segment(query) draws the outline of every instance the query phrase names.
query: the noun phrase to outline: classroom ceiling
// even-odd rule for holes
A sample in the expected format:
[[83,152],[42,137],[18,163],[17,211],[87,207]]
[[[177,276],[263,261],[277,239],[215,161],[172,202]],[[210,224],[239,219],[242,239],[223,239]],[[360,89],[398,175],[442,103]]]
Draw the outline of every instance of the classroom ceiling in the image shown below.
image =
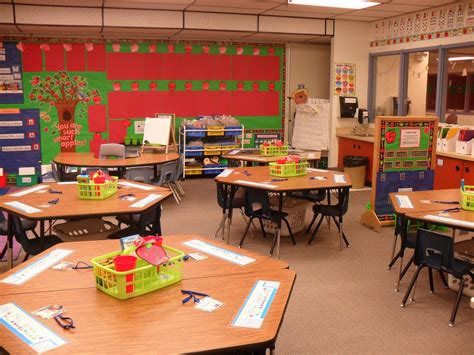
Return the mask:
[[[342,9],[330,7],[310,6],[288,4],[286,0],[121,0],[0,0],[0,33],[19,35],[51,35],[52,27],[60,26],[63,35],[77,36],[92,35],[124,37],[152,37],[161,38],[235,40],[327,42],[333,34],[334,20],[348,20],[369,22],[456,2],[451,0],[372,0],[382,3],[363,10]],[[76,21],[60,22],[67,17],[75,18]],[[84,21],[80,20],[81,16],[88,20]],[[48,11],[50,19],[42,20],[48,16]]]

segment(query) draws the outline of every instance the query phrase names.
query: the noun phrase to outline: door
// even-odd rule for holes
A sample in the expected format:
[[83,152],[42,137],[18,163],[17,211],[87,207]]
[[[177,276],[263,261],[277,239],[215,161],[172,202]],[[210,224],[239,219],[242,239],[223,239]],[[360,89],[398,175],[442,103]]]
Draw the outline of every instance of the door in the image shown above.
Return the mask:
[[434,187],[436,189],[446,189],[459,188],[461,180],[463,177],[463,161],[458,159],[448,158],[442,156],[438,156],[436,160]]

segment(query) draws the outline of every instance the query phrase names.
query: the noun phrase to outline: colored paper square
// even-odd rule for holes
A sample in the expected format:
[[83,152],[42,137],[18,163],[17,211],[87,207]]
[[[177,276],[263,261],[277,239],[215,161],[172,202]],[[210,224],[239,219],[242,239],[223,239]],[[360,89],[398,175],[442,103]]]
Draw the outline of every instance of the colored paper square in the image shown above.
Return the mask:
[[45,51],[46,71],[59,71],[64,70],[64,49],[62,45],[63,44],[50,44],[49,46],[49,50]]
[[87,52],[87,71],[105,71],[105,45],[103,44],[94,43],[93,47],[93,51]]
[[67,70],[72,71],[85,71],[86,61],[85,46],[81,43],[76,43],[71,45],[72,49],[68,52],[66,52],[66,60]]
[[89,132],[106,132],[107,128],[107,120],[106,105],[89,105],[88,108],[88,126]]
[[40,44],[33,43],[29,43],[25,45],[24,53],[23,51],[22,56],[23,71],[28,72],[38,72],[42,71],[42,62],[43,64],[42,56],[42,52],[40,48]]

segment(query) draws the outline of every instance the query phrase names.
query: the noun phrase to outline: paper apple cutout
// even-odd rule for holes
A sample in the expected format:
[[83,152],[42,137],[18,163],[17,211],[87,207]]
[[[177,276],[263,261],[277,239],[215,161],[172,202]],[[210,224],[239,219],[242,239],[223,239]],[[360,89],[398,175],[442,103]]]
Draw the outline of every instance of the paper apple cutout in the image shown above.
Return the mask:
[[176,85],[175,81],[169,81],[168,84],[169,91],[174,91],[176,89]]
[[389,144],[395,142],[396,136],[397,136],[396,131],[392,130],[390,130],[385,133],[386,142]]
[[269,146],[270,144],[270,143],[266,141],[261,145],[265,146]]
[[271,47],[269,47],[268,50],[268,55],[274,55],[275,53],[275,48]]
[[128,128],[130,125],[131,127],[131,121],[128,119],[126,119],[122,121],[122,123],[123,127]]
[[36,85],[38,85],[40,81],[39,77],[35,76],[30,82],[33,86]]
[[243,91],[244,89],[244,83],[241,81],[237,83],[237,90],[239,91]]
[[187,91],[191,91],[193,86],[191,81],[187,81],[185,84],[185,90]]
[[21,52],[23,52],[25,50],[25,46],[23,42],[21,42],[21,41],[17,43],[16,48]]
[[102,137],[101,138],[101,133],[98,133],[98,132],[93,135],[93,140],[96,141],[100,141]]
[[87,42],[86,44],[85,42],[85,47],[88,52],[92,51],[93,49],[93,43],[89,42]]
[[113,85],[113,90],[116,91],[120,91],[121,87],[121,86],[120,82],[114,82]]
[[72,48],[71,44],[67,43],[65,43],[64,42],[63,47],[66,52],[68,52],[72,50]]
[[253,54],[255,55],[259,55],[260,53],[260,48],[258,47],[254,47],[253,50]]
[[168,49],[168,53],[174,53],[175,49],[175,46],[172,44],[168,44],[167,49]]
[[153,43],[148,45],[148,49],[150,53],[155,53],[157,48],[156,44]]
[[281,158],[277,160],[277,164],[286,164],[287,163],[285,158]]
[[236,48],[236,54],[238,55],[242,55],[243,53],[243,47],[240,46]]
[[202,88],[204,91],[208,91],[210,86],[209,82],[208,81],[204,81],[202,84]]
[[130,45],[130,49],[132,53],[134,53],[138,51],[139,47],[140,46],[136,43],[134,43]]
[[43,51],[49,51],[50,47],[49,48],[49,44],[45,43],[43,43],[40,45],[40,49]]
[[219,49],[219,53],[221,54],[225,54],[227,50],[227,47],[225,46],[220,46]]
[[131,84],[132,91],[138,91],[139,89],[139,83],[136,81]]
[[99,96],[95,96],[94,95],[93,100],[95,104],[100,104],[101,102],[101,97]]
[[203,45],[202,47],[202,51],[204,54],[208,54],[210,49],[208,45]]
[[185,53],[188,54],[192,52],[192,45],[190,44],[186,44],[184,48],[185,49]]
[[270,91],[274,91],[275,89],[275,83],[271,82],[269,83],[268,84],[268,90]]
[[226,90],[227,86],[226,82],[225,81],[221,81],[219,84],[219,90],[224,91]]
[[258,82],[254,82],[253,81],[252,86],[253,91],[258,91],[259,89],[259,84]]
[[113,53],[114,52],[119,52],[121,47],[120,43],[114,43],[112,46]]
[[276,140],[275,142],[275,146],[279,147],[283,146],[283,144],[281,140]]
[[157,89],[157,83],[153,81],[151,83],[150,81],[149,88],[152,91],[156,91]]

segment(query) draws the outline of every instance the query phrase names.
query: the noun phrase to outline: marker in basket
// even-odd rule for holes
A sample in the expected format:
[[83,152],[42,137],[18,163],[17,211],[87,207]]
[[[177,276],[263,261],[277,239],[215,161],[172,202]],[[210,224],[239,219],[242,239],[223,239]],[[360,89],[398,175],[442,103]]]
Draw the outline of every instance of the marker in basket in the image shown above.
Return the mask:
[[465,184],[464,179],[461,179],[461,191],[463,191],[464,193],[465,188]]

